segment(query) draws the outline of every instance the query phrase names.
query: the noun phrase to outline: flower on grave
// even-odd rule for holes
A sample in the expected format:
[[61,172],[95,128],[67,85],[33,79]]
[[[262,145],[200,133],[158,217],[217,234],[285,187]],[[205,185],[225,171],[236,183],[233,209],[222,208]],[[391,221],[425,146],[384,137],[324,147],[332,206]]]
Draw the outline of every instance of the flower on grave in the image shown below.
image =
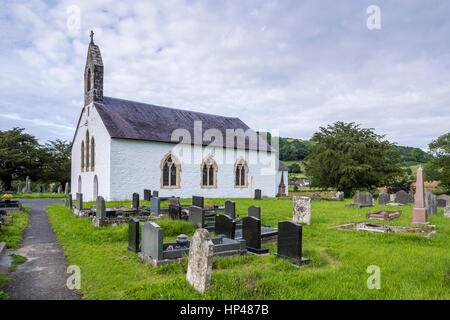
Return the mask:
[[2,197],[2,198],[7,199],[9,199],[13,197],[11,194],[4,194]]
[[173,250],[174,249],[172,245],[171,245],[167,247],[167,250]]

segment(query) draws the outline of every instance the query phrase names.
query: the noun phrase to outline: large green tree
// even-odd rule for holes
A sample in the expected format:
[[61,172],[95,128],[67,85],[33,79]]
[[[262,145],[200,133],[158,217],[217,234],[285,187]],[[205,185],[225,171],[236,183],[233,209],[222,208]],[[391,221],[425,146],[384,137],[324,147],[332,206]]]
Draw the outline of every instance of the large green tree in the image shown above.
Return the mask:
[[26,176],[30,176],[31,179],[35,179],[39,177],[40,173],[40,167],[41,163],[40,158],[40,146],[35,137],[31,135],[24,133],[24,128],[17,128],[17,127],[7,131],[0,131],[0,178],[2,182],[2,188],[5,190],[10,190],[13,179],[25,179]]
[[430,161],[424,166],[424,176],[425,180],[430,181],[440,181],[439,186],[445,190],[446,192],[450,192],[450,132],[443,135],[432,141],[429,145],[429,149],[430,153],[434,158]]
[[315,187],[334,188],[341,190],[347,195],[358,189],[372,189],[392,183],[403,173],[399,165],[399,155],[394,149],[394,145],[388,141],[384,140],[384,136],[375,134],[373,129],[365,129],[354,123],[337,122],[326,127],[320,127],[320,131],[315,133],[312,139],[312,153],[305,158],[306,174],[311,180],[311,186]]
[[54,141],[50,141],[44,145],[42,149],[43,151],[42,158],[43,156],[43,170],[41,180],[48,182],[57,182],[64,187],[65,182],[70,181],[71,169],[71,144],[58,139]]

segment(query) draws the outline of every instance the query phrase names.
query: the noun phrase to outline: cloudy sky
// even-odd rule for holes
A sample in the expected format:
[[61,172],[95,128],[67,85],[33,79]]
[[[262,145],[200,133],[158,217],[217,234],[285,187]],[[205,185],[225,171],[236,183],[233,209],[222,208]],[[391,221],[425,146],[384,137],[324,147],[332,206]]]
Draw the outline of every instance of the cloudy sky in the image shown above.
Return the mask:
[[[59,138],[71,141],[83,103],[83,76],[90,29],[95,31],[94,40],[100,47],[105,67],[104,95],[172,107],[238,117],[254,129],[280,129],[281,136],[309,139],[318,128],[337,121],[356,122],[371,128],[397,144],[425,148],[430,141],[450,130],[450,2],[445,0],[414,1],[374,0],[307,1],[291,0],[198,1],[192,0],[117,1],[102,0],[72,1],[33,1],[0,1],[0,131],[22,126],[42,141]],[[381,30],[369,30],[366,23],[369,16],[366,11],[370,5],[379,5],[381,18]]]

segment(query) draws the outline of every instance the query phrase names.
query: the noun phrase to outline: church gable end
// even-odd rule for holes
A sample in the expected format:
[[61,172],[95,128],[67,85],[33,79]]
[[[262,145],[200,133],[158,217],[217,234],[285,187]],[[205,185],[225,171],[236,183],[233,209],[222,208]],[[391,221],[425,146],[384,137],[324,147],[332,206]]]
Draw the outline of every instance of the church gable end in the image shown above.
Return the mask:
[[91,30],[91,40],[89,45],[86,63],[84,78],[85,86],[84,90],[85,94],[85,106],[93,102],[103,102],[103,75],[104,69],[101,54],[98,45],[95,45],[93,39],[93,33]]

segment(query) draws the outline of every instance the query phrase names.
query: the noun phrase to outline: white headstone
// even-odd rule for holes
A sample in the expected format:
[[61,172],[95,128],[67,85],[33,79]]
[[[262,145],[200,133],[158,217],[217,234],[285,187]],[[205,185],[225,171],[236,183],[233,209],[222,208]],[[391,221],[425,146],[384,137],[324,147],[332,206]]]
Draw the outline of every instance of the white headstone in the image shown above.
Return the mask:
[[311,223],[311,198],[307,197],[302,197],[294,196],[293,199],[293,221],[299,223],[307,223],[309,226]]
[[214,249],[214,245],[207,230],[202,228],[198,228],[191,239],[189,255],[188,267],[186,277],[187,281],[198,291],[202,293],[209,288],[210,284],[212,269],[212,261]]
[[450,217],[450,206],[446,206],[444,209],[444,216],[446,217]]

